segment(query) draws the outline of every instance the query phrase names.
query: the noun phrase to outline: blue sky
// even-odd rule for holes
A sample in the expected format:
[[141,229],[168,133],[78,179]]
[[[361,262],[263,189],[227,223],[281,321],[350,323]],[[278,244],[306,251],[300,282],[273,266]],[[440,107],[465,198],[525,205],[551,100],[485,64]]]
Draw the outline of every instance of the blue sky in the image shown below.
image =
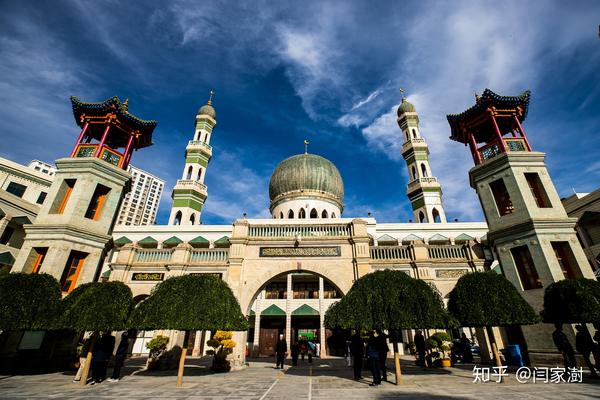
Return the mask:
[[168,218],[171,188],[182,172],[184,147],[193,134],[195,111],[206,102],[209,90],[214,89],[218,123],[211,142],[214,154],[206,174],[209,196],[203,214],[203,223],[230,223],[245,212],[251,217],[268,217],[268,180],[278,161],[303,151],[303,139],[311,140],[310,150],[335,162],[345,182],[345,217],[362,217],[371,211],[380,222],[407,222],[412,216],[406,196],[407,171],[399,151],[402,140],[394,112],[400,101],[399,87],[403,87],[420,114],[422,133],[430,145],[432,170],[442,183],[448,220],[474,221],[482,219],[481,207],[468,182],[468,170],[473,164],[467,149],[448,139],[450,132],[445,116],[473,105],[473,94],[488,87],[500,94],[515,95],[529,88],[532,92],[530,111],[524,127],[535,150],[547,152],[547,163],[561,197],[600,187],[600,40],[598,36],[600,1],[503,1],[338,1],[205,2],[191,1],[43,1],[3,0],[0,25],[0,156],[24,163],[35,158],[50,161],[68,154],[78,133],[67,98],[73,94],[87,101],[100,101],[114,95],[130,99],[130,111],[141,118],[159,120],[152,147],[134,154],[133,163],[168,181],[157,221],[163,224]]

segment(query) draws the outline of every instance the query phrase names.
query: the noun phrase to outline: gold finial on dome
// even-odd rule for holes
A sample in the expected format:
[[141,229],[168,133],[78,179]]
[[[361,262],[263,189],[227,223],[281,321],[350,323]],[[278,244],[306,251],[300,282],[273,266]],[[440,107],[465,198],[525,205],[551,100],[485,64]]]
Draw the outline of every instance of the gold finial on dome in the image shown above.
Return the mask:
[[405,90],[402,88],[399,89],[402,96],[402,100],[404,101],[406,99],[405,94],[404,96]]
[[307,152],[308,146],[311,143],[306,139],[304,140],[305,150],[305,154],[308,154],[308,150]]
[[209,93],[209,99],[207,103],[208,105],[212,105],[212,99],[215,93],[214,90],[211,90]]

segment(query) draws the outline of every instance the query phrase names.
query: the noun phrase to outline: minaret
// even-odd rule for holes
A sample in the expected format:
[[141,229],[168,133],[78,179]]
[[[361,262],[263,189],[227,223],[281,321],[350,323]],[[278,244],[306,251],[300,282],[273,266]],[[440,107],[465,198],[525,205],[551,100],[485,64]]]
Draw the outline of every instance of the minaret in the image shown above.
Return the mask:
[[[489,229],[487,239],[494,248],[503,273],[537,312],[542,309],[544,290],[549,284],[563,279],[584,277],[594,280],[594,275],[576,235],[575,226],[577,219],[568,217],[545,164],[545,154],[533,150],[521,125],[527,116],[530,92],[526,91],[518,96],[499,96],[487,88],[481,96],[476,96],[476,104],[460,114],[447,115],[451,130],[451,139],[469,146],[475,165],[469,172],[470,184],[478,194]],[[539,324],[532,326],[522,326],[530,353],[544,353],[556,351],[552,342],[550,325]]]
[[45,202],[41,207],[34,224],[25,226],[26,234],[23,245],[13,266],[13,272],[38,273],[47,273],[58,279],[63,292],[68,293],[81,284],[98,280],[104,258],[111,245],[113,225],[124,193],[128,190],[131,174],[126,170],[133,151],[152,145],[152,134],[157,122],[141,120],[128,112],[128,100],[121,102],[116,96],[99,103],[88,103],[72,97],[71,101],[76,122],[82,129],[69,157],[56,160],[57,170]]
[[404,142],[402,146],[402,155],[406,162],[409,176],[409,182],[407,186],[407,194],[411,202],[415,221],[421,223],[446,223],[446,217],[442,202],[442,189],[437,179],[432,173],[429,161],[429,150],[427,144],[421,135],[419,127],[419,118],[415,108],[403,95],[401,103],[397,111],[397,122],[403,133]]
[[212,98],[215,92],[211,90],[208,102],[198,110],[196,117],[195,131],[193,139],[188,142],[185,154],[185,163],[181,179],[177,181],[172,193],[173,202],[168,225],[199,225],[202,209],[208,195],[206,186],[204,182],[207,166],[212,154],[212,147],[209,145],[213,129],[216,124],[216,113],[212,105]]

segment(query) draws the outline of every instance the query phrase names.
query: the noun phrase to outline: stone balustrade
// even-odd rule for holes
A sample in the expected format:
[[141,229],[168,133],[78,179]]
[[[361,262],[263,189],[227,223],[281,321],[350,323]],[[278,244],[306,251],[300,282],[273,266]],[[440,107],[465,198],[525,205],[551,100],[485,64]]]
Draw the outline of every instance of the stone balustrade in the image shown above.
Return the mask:
[[177,188],[182,189],[191,189],[206,193],[207,191],[207,186],[200,182],[195,180],[189,179],[181,179],[177,181]]
[[319,237],[349,237],[352,233],[350,224],[321,224],[319,225],[278,225],[250,226],[248,229],[248,236],[252,238],[295,238],[300,236],[302,238]]
[[188,149],[193,148],[198,148],[202,150],[209,155],[212,155],[212,146],[211,146],[203,141],[195,140],[190,140],[187,147]]
[[[392,246],[370,246],[370,255],[372,260],[386,260],[403,261],[407,262],[425,259],[444,260],[469,260],[467,245],[449,245],[421,244],[417,246],[410,245]],[[426,253],[423,252],[422,249],[426,249]]]

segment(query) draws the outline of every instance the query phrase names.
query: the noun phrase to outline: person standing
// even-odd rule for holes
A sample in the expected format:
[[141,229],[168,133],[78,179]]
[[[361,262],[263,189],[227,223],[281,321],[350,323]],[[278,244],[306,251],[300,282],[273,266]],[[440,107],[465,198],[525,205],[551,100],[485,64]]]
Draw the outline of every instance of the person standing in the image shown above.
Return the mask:
[[462,358],[462,363],[472,363],[473,361],[473,356],[471,351],[471,347],[472,345],[470,341],[467,337],[465,333],[462,333],[462,336],[460,342],[461,346]]
[[426,349],[424,336],[422,334],[421,330],[417,330],[417,331],[414,337],[415,348],[418,355],[418,364],[424,368],[425,370],[426,366],[425,359]]
[[576,367],[575,354],[573,348],[565,334],[562,329],[562,323],[555,323],[555,330],[552,335],[553,340],[556,347],[563,357],[564,365],[565,369],[572,368]]
[[367,344],[367,355],[369,359],[369,364],[373,379],[373,381],[369,386],[377,386],[381,384],[381,374],[379,356],[379,342],[375,336],[374,332],[370,332]]
[[87,357],[91,343],[91,336],[85,336],[82,344],[79,356],[79,367],[73,380],[73,383],[76,383],[80,381],[83,372],[85,368],[85,365],[87,361]]
[[284,367],[284,362],[287,352],[287,344],[283,334],[280,334],[276,346],[276,369],[278,369],[280,365],[282,370]]
[[379,355],[379,359],[381,374],[381,380],[387,382],[387,369],[386,365],[387,357],[389,349],[387,342],[387,337],[381,330],[377,330],[378,335],[377,338]]
[[121,370],[125,360],[129,346],[128,331],[124,331],[121,336],[121,340],[115,354],[115,359],[113,372],[111,378],[108,379],[109,382],[117,382],[120,380]]
[[315,342],[315,353],[316,357],[320,358],[321,348],[320,342],[316,341],[318,342]]
[[598,376],[592,363],[590,359],[590,355],[592,352],[594,345],[592,338],[587,330],[581,325],[576,325],[576,349],[582,356],[586,364],[590,370],[592,377],[597,378]]
[[298,341],[296,340],[291,346],[291,350],[292,364],[293,366],[297,366],[298,364],[298,360],[299,352],[300,350]]
[[115,340],[114,336],[112,336],[110,332],[105,332],[100,339],[97,345],[96,349],[94,349],[92,362],[93,372],[93,380],[91,384],[94,385],[102,382],[106,377],[108,360],[112,354],[114,348]]
[[354,380],[359,380],[363,377],[361,375],[362,367],[362,363],[364,352],[364,344],[362,339],[358,330],[356,330],[350,341],[350,351],[352,358],[353,369],[354,375]]

